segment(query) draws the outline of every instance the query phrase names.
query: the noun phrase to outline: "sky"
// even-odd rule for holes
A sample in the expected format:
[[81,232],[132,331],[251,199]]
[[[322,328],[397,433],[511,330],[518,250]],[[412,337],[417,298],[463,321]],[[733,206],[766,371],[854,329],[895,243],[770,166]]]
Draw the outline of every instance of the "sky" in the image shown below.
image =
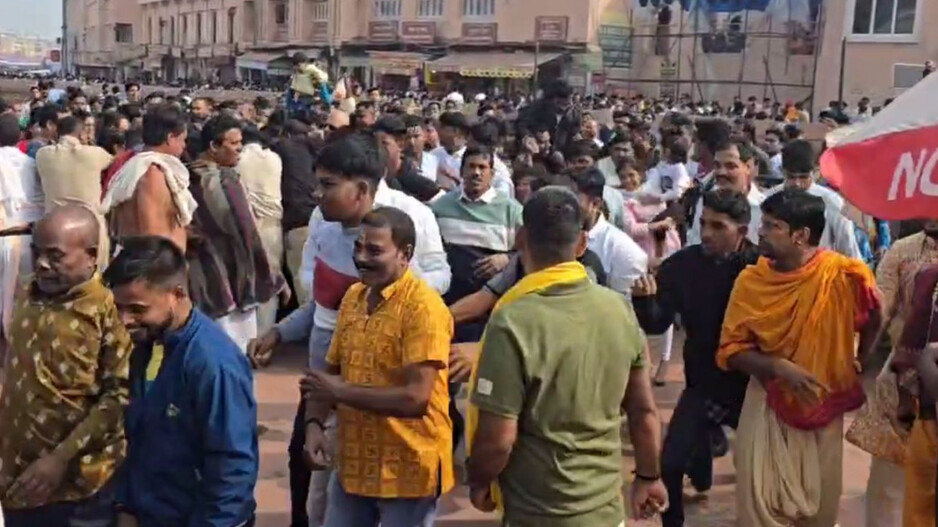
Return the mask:
[[[4,16],[0,16],[0,32],[7,32],[31,36],[37,36],[49,38],[55,38],[61,36],[61,18],[62,0],[0,0],[0,13],[4,13]],[[16,13],[16,16],[6,16],[11,13]]]

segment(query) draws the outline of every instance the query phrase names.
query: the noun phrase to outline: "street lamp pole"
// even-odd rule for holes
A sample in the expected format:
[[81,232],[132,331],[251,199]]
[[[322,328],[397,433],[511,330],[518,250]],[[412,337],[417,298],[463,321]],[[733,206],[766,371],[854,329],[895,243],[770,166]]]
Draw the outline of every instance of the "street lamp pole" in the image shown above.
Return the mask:
[[60,49],[60,62],[61,74],[64,79],[68,72],[69,62],[68,57],[69,53],[68,46],[68,31],[67,8],[67,0],[62,0],[62,24],[61,31],[62,29]]

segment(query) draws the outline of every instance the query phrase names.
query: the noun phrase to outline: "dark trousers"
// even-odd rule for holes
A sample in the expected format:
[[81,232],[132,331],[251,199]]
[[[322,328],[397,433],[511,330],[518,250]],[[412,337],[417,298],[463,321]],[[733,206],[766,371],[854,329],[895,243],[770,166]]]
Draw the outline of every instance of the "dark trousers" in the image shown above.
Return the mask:
[[685,389],[681,395],[669,423],[661,457],[661,469],[663,482],[667,488],[669,500],[669,508],[662,516],[662,527],[679,527],[684,525],[683,494],[683,480],[685,474],[689,475],[694,486],[699,490],[709,489],[712,484],[713,471],[712,467],[713,455],[711,435],[711,429],[719,426],[712,423],[708,417],[705,398],[692,389]]
[[305,462],[303,454],[305,443],[305,399],[301,398],[295,419],[288,451],[289,457],[288,461],[291,505],[291,527],[309,527],[309,518],[307,508],[307,502],[312,474]]
[[449,390],[450,399],[449,410],[449,415],[453,424],[453,448],[454,452],[458,447],[464,436],[465,428],[465,420],[458,410],[456,402],[456,398],[462,386],[462,383],[449,383]]
[[6,527],[112,527],[115,523],[114,498],[113,493],[107,487],[88,499],[74,502],[62,502],[29,509],[4,509],[3,514]]

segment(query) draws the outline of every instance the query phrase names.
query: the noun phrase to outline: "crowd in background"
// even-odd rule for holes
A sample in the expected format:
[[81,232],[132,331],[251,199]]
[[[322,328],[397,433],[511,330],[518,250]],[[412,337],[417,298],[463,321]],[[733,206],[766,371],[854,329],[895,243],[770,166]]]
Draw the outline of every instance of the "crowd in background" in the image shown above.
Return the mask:
[[[634,444],[636,468],[629,509],[636,518],[662,514],[665,526],[684,525],[684,475],[702,492],[712,485],[712,459],[728,452],[727,428],[741,429],[736,436],[737,514],[743,525],[773,525],[778,513],[833,526],[839,506],[845,413],[862,407],[870,419],[905,418],[892,437],[861,419],[847,435],[878,456],[868,494],[868,525],[923,525],[934,520],[935,454],[922,446],[936,433],[926,393],[932,388],[933,351],[890,361],[867,405],[853,357],[871,355],[887,324],[927,308],[912,304],[930,286],[896,258],[909,258],[930,269],[938,232],[934,220],[906,226],[915,234],[892,245],[890,225],[855,210],[817,172],[822,143],[805,140],[803,126],[812,120],[802,103],[738,98],[730,104],[577,94],[562,79],[545,83],[536,97],[490,93],[468,98],[456,90],[437,101],[424,93],[389,93],[353,85],[337,99],[226,101],[158,90],[143,94],[140,85],[104,86],[96,94],[43,82],[32,89],[29,101],[0,102],[0,308],[6,379],[0,412],[0,499],[9,525],[64,525],[78,517],[99,525],[251,525],[258,463],[257,418],[250,366],[264,368],[281,344],[308,340],[309,358],[289,451],[292,526],[431,526],[438,498],[464,476],[475,507],[499,511],[514,525],[619,525],[625,518],[620,494],[622,437]],[[676,326],[684,329],[685,386],[662,444],[652,387],[664,385]],[[832,128],[867,121],[877,110],[864,98],[855,109],[833,100],[816,118]],[[891,340],[897,348],[922,350],[930,340],[899,328]],[[464,383],[472,393],[466,416],[454,404]],[[459,443],[467,442],[468,460],[453,459]]]

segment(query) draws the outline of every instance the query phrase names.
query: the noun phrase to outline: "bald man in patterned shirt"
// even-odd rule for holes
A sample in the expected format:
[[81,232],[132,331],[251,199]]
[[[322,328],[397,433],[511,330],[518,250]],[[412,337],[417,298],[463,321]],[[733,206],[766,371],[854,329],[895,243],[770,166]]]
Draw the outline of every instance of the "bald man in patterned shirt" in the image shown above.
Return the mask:
[[126,453],[122,421],[129,394],[129,360],[132,342],[117,313],[113,296],[96,272],[98,223],[94,214],[80,205],[66,205],[53,209],[35,225],[33,235],[34,279],[15,308],[10,332],[9,369],[0,404],[0,498],[7,527],[69,526],[108,527],[114,518],[113,501],[108,483]]

